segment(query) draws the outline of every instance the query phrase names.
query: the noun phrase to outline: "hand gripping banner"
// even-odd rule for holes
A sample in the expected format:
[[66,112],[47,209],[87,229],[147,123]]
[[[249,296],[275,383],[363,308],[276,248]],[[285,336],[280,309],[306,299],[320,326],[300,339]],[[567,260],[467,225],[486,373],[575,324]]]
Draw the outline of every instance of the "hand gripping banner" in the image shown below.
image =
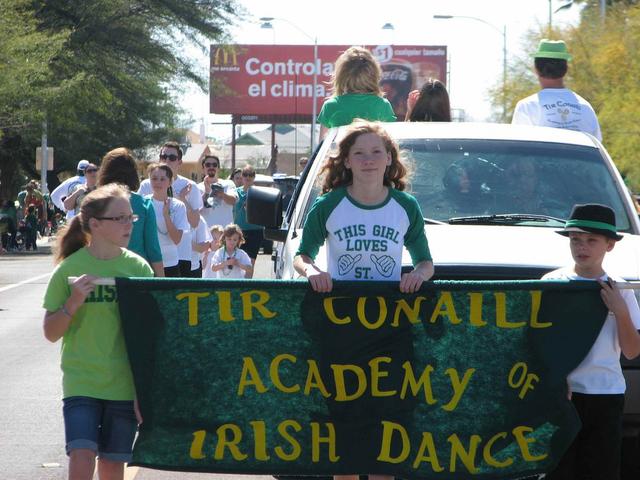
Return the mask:
[[143,420],[136,443],[132,465],[179,471],[289,475],[386,474],[408,479],[505,479],[548,471],[555,466],[581,426],[567,394],[566,377],[588,353],[608,314],[595,282],[429,282],[417,294],[400,294],[397,282],[337,283],[331,294],[316,294],[302,281],[231,281],[175,279],[116,279],[120,313]]

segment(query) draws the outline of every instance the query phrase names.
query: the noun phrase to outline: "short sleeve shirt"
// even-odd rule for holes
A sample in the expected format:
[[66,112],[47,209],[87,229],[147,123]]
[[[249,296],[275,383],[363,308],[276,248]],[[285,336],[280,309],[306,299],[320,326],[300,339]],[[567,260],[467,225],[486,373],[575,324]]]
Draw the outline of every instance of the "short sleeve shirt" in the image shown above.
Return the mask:
[[373,206],[361,205],[348,195],[346,188],[341,187],[318,198],[309,211],[297,255],[304,254],[314,259],[322,245],[327,241],[327,260],[328,272],[335,280],[400,280],[401,274],[403,245],[409,251],[414,265],[432,259],[424,229],[424,219],[420,208],[415,198],[409,194],[393,189],[389,189],[389,194],[383,203]]
[[318,122],[328,128],[341,126],[351,124],[354,119],[359,118],[366,120],[373,121],[392,122],[397,120],[390,103],[387,99],[373,94],[346,94],[339,96],[333,97],[325,101],[318,117]]
[[[223,200],[214,196],[208,196],[203,204],[203,209],[201,213],[205,220],[209,228],[216,224],[224,227],[229,224],[233,223],[233,205],[228,204]],[[237,196],[235,184],[230,180],[220,179],[217,184],[222,186],[224,193],[231,195]],[[205,192],[204,182],[197,185],[202,197]]]
[[[590,351],[577,368],[569,374],[567,378],[571,391],[586,394],[621,394],[625,392],[626,386],[620,363],[621,349],[618,334],[616,319],[612,312],[609,312],[603,326]],[[640,310],[632,290],[622,289],[621,294],[627,305],[631,319],[636,329],[640,331]],[[542,280],[571,280],[594,281],[596,280],[577,276],[572,268],[562,268],[543,275]],[[625,279],[619,278],[613,278],[616,282],[623,283]],[[600,280],[606,281],[609,277],[605,274]]]
[[[150,197],[153,203],[155,212],[159,243],[162,254],[163,267],[169,267],[177,265],[180,259],[179,254],[178,247],[169,236],[167,226],[164,218],[163,211],[164,206],[163,202],[156,200]],[[191,229],[187,219],[186,208],[182,202],[174,198],[169,198],[169,215],[173,224],[177,230],[181,230],[183,239],[187,234],[191,243],[191,237],[190,233]]]
[[[203,207],[202,195],[194,182],[178,174],[172,184],[173,196],[177,197],[188,184],[191,184],[191,190],[187,198],[187,201],[192,210],[200,211]],[[184,260],[191,261],[192,250],[191,243],[191,227],[188,232],[183,233],[182,238],[178,246],[178,254],[180,260]],[[149,180],[145,179],[141,184],[138,193],[142,195],[148,195],[152,193],[151,186]]]
[[[212,237],[204,219],[201,215],[200,217],[198,225],[195,229],[192,229],[192,244],[198,244],[212,241]],[[192,247],[191,270],[196,270],[200,267],[201,253],[196,250]]]
[[[118,307],[117,291],[115,286],[98,285],[75,313],[69,327],[62,338],[63,397],[84,396],[109,400],[132,400],[134,396],[134,387],[123,335]],[[124,249],[119,257],[108,260],[103,260],[93,257],[86,248],[82,248],[68,257],[55,268],[46,290],[43,306],[47,311],[52,312],[59,310],[71,294],[71,287],[68,283],[68,278],[88,274],[100,277],[152,277],[153,272],[147,262],[141,257],[134,253]]]
[[[211,262],[211,266],[221,263],[232,257],[237,259],[240,264],[248,266],[252,264],[251,259],[245,251],[240,248],[236,248],[231,256],[227,254],[226,249],[223,247],[215,251]],[[232,268],[225,267],[225,268],[212,273],[216,274],[216,278],[223,279],[240,279],[245,278],[245,271],[237,266],[232,266]]]
[[512,124],[533,125],[560,128],[589,133],[601,141],[602,136],[598,120],[592,106],[583,98],[569,89],[563,88],[547,88],[521,100],[517,103],[512,120]]

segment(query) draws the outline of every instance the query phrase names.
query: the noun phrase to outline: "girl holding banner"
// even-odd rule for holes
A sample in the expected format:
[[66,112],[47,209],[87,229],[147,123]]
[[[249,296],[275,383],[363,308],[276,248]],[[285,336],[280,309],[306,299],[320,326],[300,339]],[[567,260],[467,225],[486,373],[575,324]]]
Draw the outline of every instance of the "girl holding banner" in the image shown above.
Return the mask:
[[[339,147],[338,154],[328,159],[321,172],[323,176],[323,194],[315,202],[308,214],[299,248],[294,259],[294,266],[297,272],[308,279],[313,290],[317,292],[330,292],[333,288],[333,280],[398,280],[401,292],[414,293],[433,275],[434,269],[425,233],[423,216],[415,197],[405,193],[407,170],[400,159],[397,144],[379,124],[357,120],[349,128]],[[334,402],[329,402],[329,410],[336,418],[345,421],[347,435],[350,430],[348,418],[350,414]],[[405,245],[410,253],[415,267],[411,272],[402,274],[402,252]],[[313,261],[326,240],[327,270],[322,269]],[[387,407],[383,402],[368,403],[359,410],[368,411]],[[335,475],[336,480],[357,480],[357,475]],[[320,348],[335,349],[337,344],[335,340],[332,344]],[[407,348],[406,354],[410,355],[411,348]]]
[[[67,453],[69,457],[69,478],[91,480],[93,476],[97,454],[99,478],[124,479],[124,463],[130,461],[132,446],[137,427],[137,413],[134,409],[135,390],[121,327],[115,285],[96,284],[99,277],[153,277],[153,270],[143,258],[125,248],[129,242],[133,223],[137,220],[130,207],[128,190],[118,184],[108,184],[89,193],[82,202],[80,211],[58,235],[56,262],[60,262],[54,271],[48,285],[43,304],[46,311],[44,319],[44,336],[53,343],[62,338],[63,409]],[[77,277],[69,285],[70,277]]]

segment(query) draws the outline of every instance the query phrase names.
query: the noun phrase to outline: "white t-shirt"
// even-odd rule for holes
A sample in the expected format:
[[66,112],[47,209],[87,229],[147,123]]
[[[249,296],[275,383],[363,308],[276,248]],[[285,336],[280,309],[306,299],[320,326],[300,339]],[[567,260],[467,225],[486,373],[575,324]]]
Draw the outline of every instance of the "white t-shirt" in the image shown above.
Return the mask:
[[[601,331],[588,354],[576,369],[569,374],[568,381],[571,391],[586,394],[621,394],[625,392],[626,386],[620,363],[621,350],[616,321],[614,314],[609,312]],[[632,322],[636,329],[640,330],[640,310],[633,291],[628,289],[622,289],[621,294],[627,305]],[[571,267],[564,267],[548,273],[541,278],[545,280],[573,280],[592,281],[596,280],[577,276]],[[617,283],[623,283],[625,279],[612,277]],[[606,281],[609,277],[605,274],[599,279]]]
[[[151,198],[155,211],[159,242],[163,260],[163,267],[169,267],[177,265],[179,260],[178,247],[169,236],[165,220],[163,214],[163,202],[153,199],[150,194],[145,198]],[[172,222],[176,229],[183,231],[183,237],[191,230],[187,219],[185,206],[182,202],[174,198],[169,198],[170,203],[169,208],[169,214]]]
[[512,120],[512,124],[545,126],[587,132],[601,141],[602,137],[598,120],[592,106],[584,99],[568,88],[548,88],[541,90],[537,93],[523,99],[518,102],[515,108]]
[[202,278],[217,278],[217,272],[212,272],[213,259],[214,255],[217,250],[209,250],[203,253],[202,260],[203,267],[202,274]]
[[[249,266],[252,264],[251,260],[247,253],[240,248],[235,248],[233,255],[227,255],[226,248],[222,247],[215,251],[215,252],[212,256],[211,265],[215,265],[227,260],[229,258],[236,258],[241,264]],[[212,273],[217,274],[217,279],[240,279],[245,278],[245,271],[237,266],[230,268],[226,267],[218,271]]]
[[[233,205],[228,204],[223,200],[214,196],[209,196],[206,202],[203,202],[203,209],[201,213],[209,227],[217,224],[223,227],[234,222],[233,215]],[[231,180],[219,179],[216,183],[222,186],[225,194],[232,195],[237,197],[235,184]],[[204,182],[197,184],[202,197],[204,195],[205,189]]]
[[425,234],[423,217],[419,205],[414,197],[406,193],[391,188],[386,200],[379,205],[369,206],[361,205],[349,196],[345,187],[341,187],[317,198],[307,216],[300,245],[297,254],[305,254],[314,260],[320,248],[327,241],[327,271],[334,280],[401,280],[403,245],[407,248],[415,265],[423,261],[432,260]]
[[[177,197],[184,188],[191,183],[191,190],[187,198],[188,203],[192,210],[201,211],[203,204],[201,194],[196,183],[178,174],[172,184],[173,196]],[[192,228],[189,231],[184,233],[178,248],[179,260],[184,260],[191,261],[192,254],[191,237]],[[141,183],[138,193],[141,195],[150,195],[152,191],[149,179],[145,179]]]
[[83,176],[76,175],[65,180],[51,192],[50,197],[55,206],[61,210],[66,212],[66,219],[69,220],[75,215],[75,209],[71,209],[67,211],[65,210],[63,199],[71,195],[79,185],[86,183],[86,178]]
[[[209,242],[213,239],[202,216],[200,216],[199,222],[197,227],[192,230],[192,244],[197,244],[205,242]],[[201,253],[196,250],[192,246],[191,270],[194,270],[198,269],[200,265]]]

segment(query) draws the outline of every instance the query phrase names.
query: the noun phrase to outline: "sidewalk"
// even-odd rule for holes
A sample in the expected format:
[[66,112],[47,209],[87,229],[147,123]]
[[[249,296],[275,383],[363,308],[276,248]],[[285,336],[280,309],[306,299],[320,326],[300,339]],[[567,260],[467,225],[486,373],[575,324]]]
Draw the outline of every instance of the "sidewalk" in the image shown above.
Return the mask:
[[16,251],[17,250],[0,253],[0,259],[4,257],[11,257],[27,255],[47,255],[51,254],[54,241],[55,241],[55,235],[50,237],[46,237],[38,238],[36,242],[37,247],[37,251],[28,251],[24,250]]

